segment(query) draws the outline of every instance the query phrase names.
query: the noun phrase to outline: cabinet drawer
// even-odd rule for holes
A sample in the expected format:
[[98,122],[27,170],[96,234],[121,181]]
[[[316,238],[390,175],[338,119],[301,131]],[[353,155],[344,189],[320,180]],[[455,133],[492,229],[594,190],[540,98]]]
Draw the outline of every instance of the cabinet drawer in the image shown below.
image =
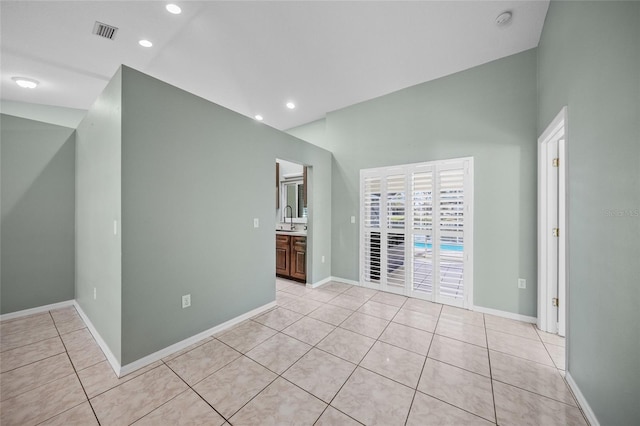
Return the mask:
[[276,235],[276,244],[279,245],[289,245],[290,241],[290,236],[286,235]]
[[292,238],[292,244],[298,248],[304,249],[306,246],[306,237],[295,236],[293,237]]

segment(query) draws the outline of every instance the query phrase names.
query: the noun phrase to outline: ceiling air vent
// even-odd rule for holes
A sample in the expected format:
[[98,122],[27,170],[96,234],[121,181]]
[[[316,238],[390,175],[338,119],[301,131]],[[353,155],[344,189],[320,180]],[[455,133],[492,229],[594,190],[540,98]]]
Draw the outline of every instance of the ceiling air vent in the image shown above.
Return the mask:
[[94,26],[93,33],[94,34],[111,40],[114,39],[118,29],[117,27],[112,26],[96,21]]

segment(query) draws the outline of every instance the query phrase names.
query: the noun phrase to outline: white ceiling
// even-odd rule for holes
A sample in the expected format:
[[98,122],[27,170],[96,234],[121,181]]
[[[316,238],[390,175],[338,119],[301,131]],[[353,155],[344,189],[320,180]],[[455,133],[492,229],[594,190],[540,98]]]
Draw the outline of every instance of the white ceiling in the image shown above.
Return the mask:
[[[103,89],[120,64],[127,65],[247,116],[264,115],[264,122],[279,129],[286,129],[321,118],[328,112],[407,87],[463,70],[537,46],[548,7],[548,1],[460,1],[314,2],[176,1],[183,9],[182,15],[171,15],[164,8],[166,1],[4,1],[0,2],[1,26],[1,96],[3,100],[88,109]],[[91,33],[96,20],[119,27],[115,40],[103,39]],[[30,77],[42,83],[36,90],[21,89],[10,79],[14,76]],[[495,18],[506,9],[513,12],[513,20],[505,27],[495,26]],[[154,43],[153,48],[143,48],[136,43],[144,37]],[[284,106],[290,99],[297,104],[295,111]]]

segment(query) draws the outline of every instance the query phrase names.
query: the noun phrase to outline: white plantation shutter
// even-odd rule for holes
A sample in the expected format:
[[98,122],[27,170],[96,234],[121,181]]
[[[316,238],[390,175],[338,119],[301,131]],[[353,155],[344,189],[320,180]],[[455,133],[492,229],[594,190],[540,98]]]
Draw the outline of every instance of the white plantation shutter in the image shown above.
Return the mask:
[[386,285],[388,290],[404,290],[406,270],[405,261],[405,237],[404,232],[405,228],[406,198],[406,182],[405,173],[387,176],[385,180],[386,186],[386,239]]
[[368,282],[379,282],[381,270],[380,232],[381,196],[381,178],[376,176],[363,178],[361,191],[364,207],[363,217],[364,231],[364,248],[363,252],[364,256],[364,280]]
[[461,165],[453,165],[446,168],[440,169],[438,173],[439,187],[439,216],[438,220],[439,262],[439,292],[441,296],[462,300],[464,296],[464,282],[463,278],[464,264],[464,221],[465,215],[464,182],[465,172]]
[[473,189],[472,172],[473,158],[361,170],[361,282],[365,286],[458,306],[470,306],[472,298],[472,211]]
[[412,239],[413,243],[411,248],[413,261],[412,290],[429,296],[433,291],[433,180],[433,168],[429,166],[416,167],[411,176],[411,185]]

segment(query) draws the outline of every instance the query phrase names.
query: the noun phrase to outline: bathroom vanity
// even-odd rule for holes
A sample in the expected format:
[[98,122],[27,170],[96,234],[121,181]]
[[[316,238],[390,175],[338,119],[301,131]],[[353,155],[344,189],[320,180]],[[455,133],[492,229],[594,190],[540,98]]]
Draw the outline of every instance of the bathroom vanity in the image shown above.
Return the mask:
[[302,282],[306,282],[306,234],[302,232],[278,230],[276,233],[276,275],[280,277],[294,280]]

